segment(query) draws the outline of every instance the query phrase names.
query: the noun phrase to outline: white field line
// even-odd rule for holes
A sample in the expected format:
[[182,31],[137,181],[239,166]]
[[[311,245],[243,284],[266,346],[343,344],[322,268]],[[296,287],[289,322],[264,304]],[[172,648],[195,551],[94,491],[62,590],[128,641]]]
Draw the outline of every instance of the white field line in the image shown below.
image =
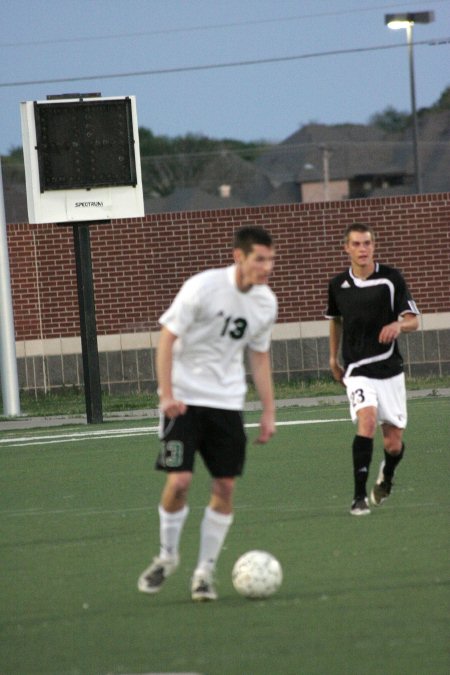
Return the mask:
[[[70,432],[61,434],[26,436],[14,438],[8,438],[0,439],[0,445],[11,447],[22,447],[44,445],[82,441],[93,439],[103,440],[130,436],[139,436],[157,434],[159,430],[159,426],[152,427],[144,427],[109,430]],[[311,424],[320,424],[340,422],[348,422],[350,418],[339,418],[335,419],[299,420],[277,422],[275,426],[291,426]],[[247,428],[255,428],[259,426],[259,423],[249,423],[244,425]]]
[[[155,509],[154,503],[148,505],[135,507],[113,508],[85,507],[51,509],[35,508],[0,511],[0,516],[11,518],[29,517],[70,516],[78,517],[106,515],[125,517],[129,514],[144,512],[148,513]],[[337,509],[347,509],[347,503],[337,501],[333,504],[317,506],[305,506],[301,505],[289,506],[272,505],[258,506],[246,504],[235,505],[235,511],[248,511],[256,513],[277,513],[281,514],[298,513],[305,514],[314,513],[333,512]],[[395,505],[396,509],[404,510],[428,508],[439,508],[440,512],[447,511],[448,507],[437,500],[429,502],[411,502]],[[204,506],[192,506],[192,510],[203,514]],[[64,545],[83,544],[83,540]]]

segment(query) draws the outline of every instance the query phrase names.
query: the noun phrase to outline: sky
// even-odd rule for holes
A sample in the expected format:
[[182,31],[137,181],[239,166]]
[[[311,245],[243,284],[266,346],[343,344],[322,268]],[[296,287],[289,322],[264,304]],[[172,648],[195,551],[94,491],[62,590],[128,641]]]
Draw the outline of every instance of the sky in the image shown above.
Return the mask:
[[104,96],[136,96],[138,124],[156,134],[174,137],[191,133],[217,139],[281,142],[310,121],[323,124],[368,123],[371,116],[391,106],[400,111],[411,112],[408,52],[405,30],[389,30],[384,24],[385,13],[435,11],[435,22],[413,27],[416,108],[432,106],[450,82],[450,0],[411,0],[405,3],[379,0],[0,0],[0,111],[0,155],[22,144],[19,102],[44,99],[52,94],[99,92]]

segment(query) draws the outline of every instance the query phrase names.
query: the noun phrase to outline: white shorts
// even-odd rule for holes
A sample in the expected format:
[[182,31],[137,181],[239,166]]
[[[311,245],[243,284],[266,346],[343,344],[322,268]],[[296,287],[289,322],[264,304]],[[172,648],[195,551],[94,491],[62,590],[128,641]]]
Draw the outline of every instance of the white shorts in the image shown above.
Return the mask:
[[404,372],[391,378],[383,379],[374,379],[361,376],[348,377],[343,380],[346,387],[352,420],[355,424],[357,420],[357,412],[361,409],[367,407],[376,407],[378,423],[382,424],[387,423],[398,428],[405,429],[407,421],[406,390]]

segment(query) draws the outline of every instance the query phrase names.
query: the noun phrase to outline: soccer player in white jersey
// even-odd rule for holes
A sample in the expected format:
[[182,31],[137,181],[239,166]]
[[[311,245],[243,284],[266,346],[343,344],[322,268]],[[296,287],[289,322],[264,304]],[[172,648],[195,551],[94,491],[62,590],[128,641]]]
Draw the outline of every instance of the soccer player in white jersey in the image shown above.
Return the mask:
[[269,349],[272,329],[277,315],[277,299],[267,284],[273,268],[275,255],[271,235],[261,227],[247,226],[235,232],[233,249],[234,265],[208,270],[195,275],[185,282],[169,308],[160,318],[161,329],[156,358],[159,397],[162,420],[161,433],[162,447],[155,467],[167,474],[159,505],[160,531],[160,552],[138,580],[138,590],[148,593],[158,592],[167,577],[173,573],[179,564],[179,541],[188,512],[187,496],[193,476],[195,455],[200,454],[212,478],[210,498],[201,523],[198,562],[191,581],[191,597],[197,601],[217,599],[213,579],[216,563],[233,518],[233,494],[236,477],[242,474],[245,458],[246,436],[244,430],[242,413],[246,391],[244,352],[247,347],[252,376],[262,404],[258,442],[266,443],[275,432],[275,411]]
[[[394,472],[404,453],[403,433],[407,423],[406,396],[403,363],[397,341],[399,334],[414,331],[418,328],[418,311],[400,271],[374,261],[375,239],[374,232],[367,224],[353,223],[345,231],[344,248],[350,259],[350,268],[332,279],[329,283],[327,317],[330,321],[330,368],[334,379],[345,384],[350,404],[351,417],[357,428],[352,447],[354,480],[354,494],[350,514],[357,516],[371,514],[366,489],[377,423],[381,425],[384,447],[384,458],[370,496],[371,505],[378,506],[391,494]],[[343,367],[339,361],[340,346],[342,350]]]

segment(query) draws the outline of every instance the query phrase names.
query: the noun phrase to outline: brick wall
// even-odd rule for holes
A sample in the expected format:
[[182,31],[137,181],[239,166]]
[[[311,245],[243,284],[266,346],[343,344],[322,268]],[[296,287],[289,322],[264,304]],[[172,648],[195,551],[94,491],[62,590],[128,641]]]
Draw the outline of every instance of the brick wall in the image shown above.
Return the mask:
[[[348,260],[342,250],[342,231],[352,221],[365,221],[377,229],[377,259],[402,269],[422,313],[450,312],[450,193],[423,195],[304,204],[293,204],[212,211],[150,215],[142,219],[130,219],[91,227],[91,240],[98,335],[156,330],[158,317],[166,307],[185,278],[205,268],[231,263],[231,242],[233,230],[244,224],[260,224],[268,228],[274,236],[278,255],[272,285],[279,298],[279,323],[322,320],[326,301],[326,280],[346,266]],[[80,334],[72,226],[13,224],[8,226],[8,237],[16,339],[27,340],[74,336]]]

